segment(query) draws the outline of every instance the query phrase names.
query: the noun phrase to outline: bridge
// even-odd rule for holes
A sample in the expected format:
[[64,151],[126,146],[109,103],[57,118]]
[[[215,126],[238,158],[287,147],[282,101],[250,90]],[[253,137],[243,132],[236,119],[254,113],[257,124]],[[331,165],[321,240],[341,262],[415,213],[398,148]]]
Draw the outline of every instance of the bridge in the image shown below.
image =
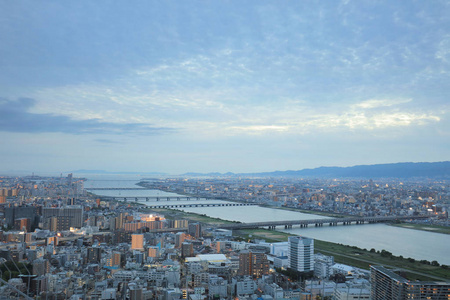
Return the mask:
[[205,197],[187,196],[133,196],[99,196],[100,199],[105,200],[111,200],[126,201],[130,200],[135,201],[144,200],[148,202],[149,201],[183,201],[200,200],[204,201],[205,200],[214,200]]
[[244,203],[207,203],[205,204],[171,204],[153,205],[149,205],[146,207],[153,208],[180,208],[199,207],[216,207],[237,206],[253,206],[258,204]]
[[356,224],[375,223],[379,223],[390,222],[400,220],[423,219],[428,218],[428,216],[421,215],[417,216],[393,216],[365,217],[358,217],[336,218],[327,218],[319,219],[301,220],[279,221],[262,222],[244,223],[237,223],[220,225],[219,227],[226,229],[249,229],[262,228],[266,227],[269,229],[276,229],[277,226],[283,226],[287,229],[291,228],[295,225],[299,225],[301,227],[308,227],[308,225],[313,225],[317,227],[323,226],[323,224],[329,224],[329,226],[336,226],[340,223],[344,225]]
[[126,188],[98,188],[92,187],[94,188],[85,188],[85,190],[93,191],[98,190],[149,190],[151,189],[145,188],[130,188],[132,187]]

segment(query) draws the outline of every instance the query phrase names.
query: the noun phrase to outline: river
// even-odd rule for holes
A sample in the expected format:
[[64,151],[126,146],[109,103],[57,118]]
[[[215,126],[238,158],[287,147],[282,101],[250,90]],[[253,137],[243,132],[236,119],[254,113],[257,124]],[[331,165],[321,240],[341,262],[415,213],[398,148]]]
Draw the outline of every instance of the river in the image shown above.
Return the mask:
[[[279,226],[278,230],[298,235],[302,235],[316,239],[349,245],[367,249],[386,250],[397,256],[411,257],[417,260],[437,261],[442,264],[450,265],[450,235],[416,230],[391,226],[384,224],[364,224],[366,225],[331,226],[285,229]],[[207,215],[211,217],[234,221],[247,222],[280,221],[285,220],[327,218],[322,216],[278,209],[254,206],[231,207],[197,207],[183,208],[184,211]],[[183,196],[178,194],[155,190],[149,190],[143,189],[142,191],[134,190],[92,191],[100,195],[128,197],[135,196],[145,196],[149,197],[162,196]],[[85,182],[85,188],[96,187],[112,187],[135,188],[138,181],[128,181],[112,176],[109,180],[89,180]],[[177,201],[171,200],[177,204],[205,202],[206,200]],[[228,202],[219,200],[207,200],[215,202]],[[152,204],[144,201],[143,204]]]

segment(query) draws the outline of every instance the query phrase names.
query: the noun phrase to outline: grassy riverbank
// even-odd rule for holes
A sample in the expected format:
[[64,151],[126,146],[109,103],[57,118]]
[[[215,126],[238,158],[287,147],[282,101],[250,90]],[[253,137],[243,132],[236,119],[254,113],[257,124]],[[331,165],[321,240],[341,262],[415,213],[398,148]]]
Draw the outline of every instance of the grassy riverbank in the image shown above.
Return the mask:
[[[435,265],[425,261],[420,262],[413,259],[394,256],[386,251],[380,251],[370,250],[318,240],[315,240],[315,253],[319,252],[328,255],[334,256],[336,263],[341,263],[369,270],[371,265],[382,265],[393,268],[400,268],[405,270],[409,280],[450,280],[450,269]],[[228,224],[233,222],[217,218],[213,218],[203,215],[171,209],[162,209],[142,208],[141,210],[147,212],[157,212],[169,219],[177,218],[178,219],[187,219],[194,222],[200,222],[213,225]],[[262,229],[245,229],[243,230],[236,230],[232,233],[235,237],[247,241],[253,239],[263,239],[269,242],[274,242],[287,241],[291,234],[272,230]]]
[[233,233],[234,236],[239,237],[245,240],[258,239],[262,239],[269,243],[274,242],[283,242],[288,241],[288,237],[293,235],[286,233],[273,230],[259,229],[244,229],[242,230],[234,230]]
[[442,266],[434,265],[427,261],[419,261],[409,258],[404,258],[401,256],[395,256],[384,250],[380,251],[361,249],[355,247],[338,244],[319,240],[315,240],[315,251],[320,252],[326,255],[333,255],[336,262],[346,264],[365,269],[369,269],[371,265],[383,265],[387,267],[398,268],[406,270],[407,276],[409,280],[450,280],[450,269]]
[[200,214],[185,212],[181,210],[160,208],[157,209],[153,208],[149,208],[145,207],[146,208],[141,208],[141,211],[148,213],[154,212],[163,215],[168,219],[186,219],[193,222],[199,222],[207,224],[214,225],[226,224],[235,223],[235,222],[224,220],[222,219],[209,217],[203,214]]
[[[371,265],[382,265],[393,268],[400,268],[406,271],[407,276],[409,280],[450,280],[450,268],[445,268],[438,266],[431,265],[431,262],[417,261],[413,259],[394,256],[386,251],[380,251],[361,249],[356,247],[318,240],[316,238],[314,247],[317,254],[319,252],[323,254],[334,256],[335,262],[349,265],[363,269],[369,270]],[[240,230],[235,232],[235,235],[240,237],[244,240],[257,239],[264,239],[268,242],[274,242],[287,241],[290,234],[271,230],[259,229],[253,229],[249,230]]]
[[426,231],[431,232],[446,234],[450,234],[450,227],[445,226],[429,225],[420,224],[404,223],[393,223],[388,225],[392,226],[406,228],[410,229]]

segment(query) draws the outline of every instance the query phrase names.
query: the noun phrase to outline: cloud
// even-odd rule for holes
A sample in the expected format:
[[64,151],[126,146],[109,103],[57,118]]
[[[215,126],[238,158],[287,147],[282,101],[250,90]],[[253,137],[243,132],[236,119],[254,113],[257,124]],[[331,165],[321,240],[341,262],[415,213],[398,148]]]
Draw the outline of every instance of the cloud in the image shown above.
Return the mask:
[[289,130],[289,126],[269,125],[253,125],[249,126],[240,126],[230,127],[229,129],[238,133],[251,134],[260,134],[268,132],[284,132]]
[[368,109],[376,108],[381,107],[388,107],[406,103],[411,102],[411,99],[400,99],[396,100],[380,99],[371,99],[356,104],[355,107],[359,108]]
[[27,112],[36,105],[36,100],[28,98],[20,98],[14,102],[0,97],[0,114],[3,118],[0,118],[0,131],[11,132],[33,133],[56,132],[75,134],[131,134],[150,135],[167,133],[175,130],[171,128],[161,127],[154,127],[144,123],[118,123],[104,122],[97,119],[75,120],[63,115],[47,114],[40,114]]

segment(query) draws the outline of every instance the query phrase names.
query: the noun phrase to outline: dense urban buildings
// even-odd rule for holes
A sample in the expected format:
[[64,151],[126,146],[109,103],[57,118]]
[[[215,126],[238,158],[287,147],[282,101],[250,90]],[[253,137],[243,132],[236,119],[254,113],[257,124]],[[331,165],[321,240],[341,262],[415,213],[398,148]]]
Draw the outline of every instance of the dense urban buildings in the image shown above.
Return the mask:
[[[266,300],[289,299],[416,299],[449,299],[448,282],[432,281],[411,281],[390,267],[374,266],[369,270],[335,262],[334,256],[317,253],[314,239],[303,236],[290,236],[287,241],[269,241],[248,237],[219,226],[183,218],[179,211],[149,209],[143,202],[115,200],[111,197],[99,197],[84,190],[84,180],[73,176],[61,177],[32,177],[3,177],[0,186],[4,200],[0,205],[0,219],[4,230],[0,230],[0,275],[5,282],[0,288],[0,299],[13,299],[27,296],[43,299],[139,299],[172,300],[185,299],[196,300],[233,298],[243,300],[260,298]],[[139,183],[163,191],[170,191],[194,197],[218,197],[247,203],[300,208],[310,207],[316,210],[338,213],[348,209],[347,213],[362,216],[398,214],[407,215],[428,214],[427,223],[448,224],[448,184],[431,182],[422,186],[405,183],[392,182],[383,185],[379,182],[277,179],[169,179],[154,180]]]

